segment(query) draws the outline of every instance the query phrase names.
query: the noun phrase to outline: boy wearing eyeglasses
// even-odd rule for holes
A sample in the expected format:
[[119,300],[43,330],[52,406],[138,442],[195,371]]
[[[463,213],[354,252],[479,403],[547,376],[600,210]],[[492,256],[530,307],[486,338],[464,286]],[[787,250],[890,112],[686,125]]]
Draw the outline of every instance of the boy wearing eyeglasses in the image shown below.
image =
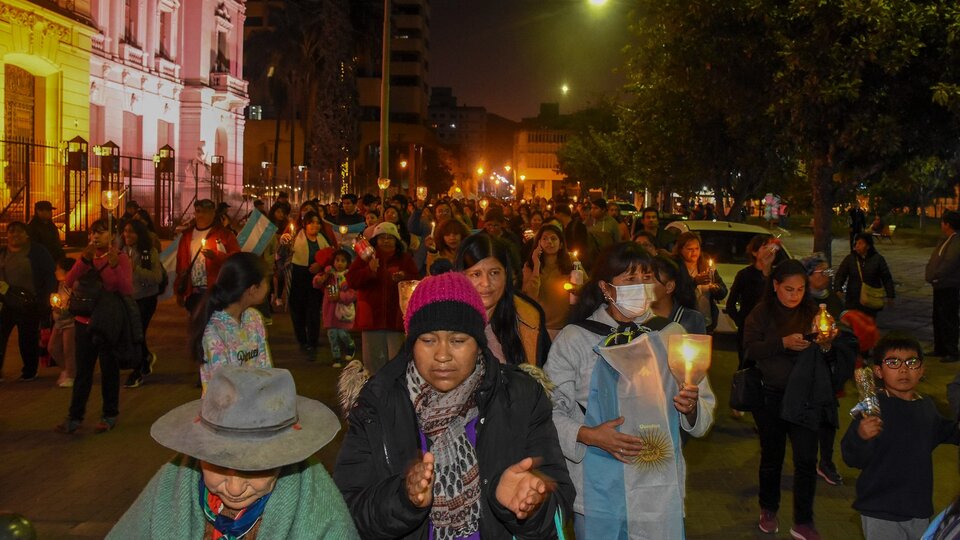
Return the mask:
[[923,352],[918,340],[908,335],[889,333],[878,342],[875,348],[873,372],[882,385],[877,388],[880,416],[866,416],[852,421],[841,443],[843,460],[849,466],[862,470],[856,485],[856,499],[852,507],[860,512],[864,535],[867,540],[884,539],[920,539],[932,514],[933,472],[932,451],[941,443],[960,444],[960,431],[955,420],[948,420],[939,414],[932,400],[917,393],[915,389],[923,374]]

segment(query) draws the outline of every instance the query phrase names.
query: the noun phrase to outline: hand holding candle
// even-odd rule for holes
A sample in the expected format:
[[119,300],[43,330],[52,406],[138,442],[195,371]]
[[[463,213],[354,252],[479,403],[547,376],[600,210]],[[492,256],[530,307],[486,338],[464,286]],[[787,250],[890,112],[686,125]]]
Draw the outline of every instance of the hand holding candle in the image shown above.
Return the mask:
[[339,228],[339,232],[341,236],[345,236],[349,231],[349,230],[348,226],[344,225],[340,225]]
[[55,293],[50,295],[50,303],[51,307],[56,308],[62,308],[62,300],[59,294]]

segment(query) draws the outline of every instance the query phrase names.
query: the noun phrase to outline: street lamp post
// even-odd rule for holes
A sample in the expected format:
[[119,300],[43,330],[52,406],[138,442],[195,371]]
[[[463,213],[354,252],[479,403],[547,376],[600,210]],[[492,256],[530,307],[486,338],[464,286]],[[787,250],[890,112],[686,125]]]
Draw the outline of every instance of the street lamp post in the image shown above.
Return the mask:
[[389,187],[389,127],[390,105],[390,73],[391,51],[391,14],[392,0],[384,0],[382,48],[381,91],[380,110],[380,174],[378,180],[378,185],[383,185],[383,180]]
[[[406,175],[406,171],[408,163],[406,159],[401,159],[399,165],[401,169],[400,176],[400,181],[399,190],[402,194],[403,190],[403,182]],[[408,190],[410,187],[408,184]],[[408,182],[409,184],[409,179]]]
[[481,192],[486,195],[486,185],[485,180],[483,177],[484,170],[481,166],[476,169],[478,181],[481,182]]

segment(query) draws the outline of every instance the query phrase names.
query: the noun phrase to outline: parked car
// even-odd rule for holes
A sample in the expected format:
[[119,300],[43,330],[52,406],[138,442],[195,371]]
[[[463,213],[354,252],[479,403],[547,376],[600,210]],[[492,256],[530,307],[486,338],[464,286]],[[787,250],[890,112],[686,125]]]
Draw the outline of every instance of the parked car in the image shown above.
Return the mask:
[[614,203],[619,206],[621,215],[632,219],[638,217],[639,211],[636,206],[626,201],[620,200],[611,200],[607,203]]
[[[766,237],[774,236],[770,230],[759,226],[735,222],[704,220],[678,220],[668,224],[665,228],[678,234],[689,231],[695,232],[700,236],[702,257],[712,259],[717,272],[728,287],[732,286],[736,273],[750,263],[746,249],[752,238],[758,235]],[[715,332],[735,332],[737,327],[724,311],[726,299],[719,303],[721,315]],[[781,246],[774,261],[775,264],[792,257],[785,246]]]

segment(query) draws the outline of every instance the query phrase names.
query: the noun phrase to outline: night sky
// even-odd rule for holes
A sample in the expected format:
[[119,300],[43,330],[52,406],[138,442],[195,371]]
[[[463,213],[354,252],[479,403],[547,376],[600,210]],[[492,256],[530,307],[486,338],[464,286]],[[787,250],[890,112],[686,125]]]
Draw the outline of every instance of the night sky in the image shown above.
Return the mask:
[[[569,113],[597,100],[598,95],[615,93],[621,85],[621,75],[612,71],[623,63],[622,48],[627,39],[627,0],[609,0],[605,6],[593,6],[586,0],[431,0],[430,86],[452,86],[460,105],[483,106],[490,112],[515,120],[537,115],[540,102],[560,102],[562,113]],[[561,87],[565,82],[570,88],[567,96],[562,96]]]

